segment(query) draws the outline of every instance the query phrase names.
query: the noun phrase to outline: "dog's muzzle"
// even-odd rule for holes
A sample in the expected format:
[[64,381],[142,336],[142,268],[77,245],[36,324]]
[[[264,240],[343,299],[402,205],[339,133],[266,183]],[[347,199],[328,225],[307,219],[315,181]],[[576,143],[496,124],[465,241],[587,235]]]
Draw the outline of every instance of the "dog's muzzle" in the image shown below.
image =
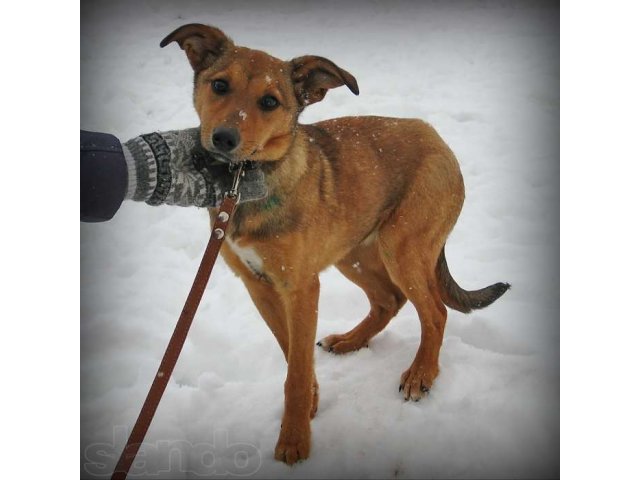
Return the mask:
[[215,149],[223,154],[231,153],[237,148],[240,143],[240,134],[236,128],[218,127],[212,132],[212,144]]

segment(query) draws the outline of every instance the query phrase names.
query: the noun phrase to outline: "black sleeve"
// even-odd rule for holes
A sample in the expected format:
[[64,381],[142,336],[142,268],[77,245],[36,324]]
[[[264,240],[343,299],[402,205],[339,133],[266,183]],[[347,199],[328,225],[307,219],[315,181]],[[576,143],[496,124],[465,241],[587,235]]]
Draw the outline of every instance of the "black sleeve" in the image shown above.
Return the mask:
[[111,219],[119,208],[126,194],[128,178],[127,168],[121,143],[114,135],[80,130],[80,204],[81,222],[99,222]]

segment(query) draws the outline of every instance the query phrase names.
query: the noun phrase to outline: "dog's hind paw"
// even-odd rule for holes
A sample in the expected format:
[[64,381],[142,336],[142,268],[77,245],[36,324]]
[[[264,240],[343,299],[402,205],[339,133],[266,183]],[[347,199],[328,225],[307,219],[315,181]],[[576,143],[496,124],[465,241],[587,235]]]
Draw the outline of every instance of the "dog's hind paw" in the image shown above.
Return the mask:
[[316,345],[321,347],[325,351],[337,354],[343,354],[359,350],[359,349],[368,347],[367,341],[347,334],[336,334],[334,335],[330,335],[319,341]]
[[416,402],[429,393],[433,382],[437,374],[437,370],[434,374],[423,368],[412,365],[409,369],[404,372],[401,377],[401,381],[399,387],[399,392],[402,392],[405,401],[410,399]]

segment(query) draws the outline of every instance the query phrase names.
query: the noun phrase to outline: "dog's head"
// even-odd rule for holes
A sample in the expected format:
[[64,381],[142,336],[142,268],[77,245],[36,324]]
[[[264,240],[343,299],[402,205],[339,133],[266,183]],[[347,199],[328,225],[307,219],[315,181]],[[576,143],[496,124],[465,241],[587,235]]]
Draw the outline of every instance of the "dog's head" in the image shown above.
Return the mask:
[[294,137],[295,127],[300,112],[308,105],[322,100],[329,89],[345,85],[355,94],[359,93],[357,82],[353,76],[326,58],[315,56],[302,56],[289,61],[283,61],[260,51],[237,46],[219,29],[201,24],[188,24],[177,29],[161,41],[162,48],[175,40],[185,52],[194,72],[194,103],[201,122],[201,137],[203,146],[221,160],[231,162],[246,160],[259,161],[279,160],[288,150]]

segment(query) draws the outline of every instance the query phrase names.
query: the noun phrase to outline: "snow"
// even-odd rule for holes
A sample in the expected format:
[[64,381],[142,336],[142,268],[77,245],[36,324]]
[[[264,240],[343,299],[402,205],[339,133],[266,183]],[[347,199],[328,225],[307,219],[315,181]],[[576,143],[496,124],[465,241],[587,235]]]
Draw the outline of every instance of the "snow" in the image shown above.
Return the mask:
[[[441,372],[428,397],[417,403],[402,401],[398,388],[400,374],[410,365],[420,340],[416,311],[409,304],[365,349],[342,357],[316,350],[316,370],[320,388],[320,406],[313,424],[312,458],[291,468],[272,459],[282,415],[285,362],[275,340],[240,282],[221,260],[215,269],[183,351],[132,472],[159,473],[154,478],[195,478],[199,475],[251,475],[261,478],[553,478],[559,475],[559,427],[558,116],[558,9],[544,3],[425,3],[344,2],[327,9],[326,2],[106,2],[82,7],[81,119],[83,128],[110,132],[125,140],[141,133],[195,126],[199,123],[191,103],[192,73],[183,52],[174,44],[161,50],[157,44],[166,34],[184,23],[199,22],[218,26],[240,45],[261,49],[283,59],[312,53],[329,58],[358,78],[361,94],[356,98],[345,87],[333,91],[302,115],[305,123],[339,116],[368,114],[422,118],[434,125],[459,158],[468,192],[463,212],[447,244],[447,256],[454,278],[469,290],[500,281],[510,281],[514,288],[490,308],[466,315],[450,310],[440,360]],[[81,476],[95,479],[110,474],[147,392],[190,287],[210,232],[205,209],[147,206],[127,201],[110,223],[82,225],[81,386]],[[332,268],[322,274],[317,338],[350,330],[368,311],[368,302],[359,289]]]

